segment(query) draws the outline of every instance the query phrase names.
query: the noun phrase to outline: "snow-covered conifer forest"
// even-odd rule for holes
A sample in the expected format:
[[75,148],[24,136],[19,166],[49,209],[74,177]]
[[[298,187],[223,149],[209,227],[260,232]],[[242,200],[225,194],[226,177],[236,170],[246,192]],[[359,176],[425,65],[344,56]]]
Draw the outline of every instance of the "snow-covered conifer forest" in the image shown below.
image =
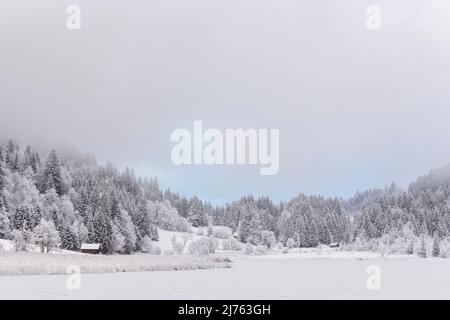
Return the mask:
[[[379,252],[383,255],[396,254],[443,257],[449,255],[450,205],[450,166],[434,170],[411,183],[406,191],[393,184],[389,187],[359,192],[349,199],[328,198],[301,194],[291,200],[275,203],[268,197],[256,198],[248,196],[222,206],[212,206],[207,200],[196,197],[188,198],[169,190],[161,190],[156,179],[136,177],[131,169],[120,171],[109,164],[105,166],[97,164],[94,157],[75,153],[62,156],[55,151],[43,154],[31,146],[22,147],[10,140],[0,148],[0,239],[11,240],[16,251],[27,251],[30,246],[36,246],[44,253],[58,248],[78,252],[82,243],[100,243],[102,254],[132,254],[138,252],[162,253],[157,247],[160,230],[184,233],[193,233],[192,228],[205,228],[205,237],[230,239],[220,245],[225,249],[237,248],[249,252],[265,252],[273,248],[310,248],[339,242],[341,250],[355,250]],[[191,245],[188,251],[183,248],[187,241],[173,241],[171,253],[198,253],[204,251]],[[213,230],[212,226],[226,226],[221,233],[217,227]],[[205,253],[215,252],[214,248]]]

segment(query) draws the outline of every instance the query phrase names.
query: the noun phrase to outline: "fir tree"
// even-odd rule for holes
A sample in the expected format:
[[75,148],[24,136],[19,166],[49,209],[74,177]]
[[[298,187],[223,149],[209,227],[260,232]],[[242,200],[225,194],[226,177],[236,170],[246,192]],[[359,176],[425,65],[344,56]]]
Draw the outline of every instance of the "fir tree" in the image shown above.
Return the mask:
[[44,193],[48,190],[54,188],[58,195],[62,195],[64,191],[62,179],[61,174],[61,169],[59,161],[55,151],[51,151],[47,160],[45,166],[41,182],[41,192]]
[[207,218],[203,210],[203,207],[201,202],[197,197],[193,197],[190,202],[189,211],[189,212],[187,217],[189,222],[191,222],[194,227],[207,226],[208,223]]
[[0,195],[1,197],[4,186],[4,174],[5,176],[4,169],[4,160],[2,147],[0,145]]
[[412,255],[414,252],[414,245],[413,241],[410,241],[408,245],[407,252],[408,255]]
[[432,253],[433,257],[438,257],[440,254],[440,240],[437,234],[438,233],[436,233],[433,238],[433,249]]
[[427,257],[427,252],[425,240],[425,236],[423,235],[422,234],[421,239],[420,248],[418,254],[420,257],[425,258]]
[[112,252],[112,226],[110,221],[106,215],[101,212],[95,213],[92,223],[92,228],[89,240],[94,243],[100,243],[100,251],[105,254],[108,254]]

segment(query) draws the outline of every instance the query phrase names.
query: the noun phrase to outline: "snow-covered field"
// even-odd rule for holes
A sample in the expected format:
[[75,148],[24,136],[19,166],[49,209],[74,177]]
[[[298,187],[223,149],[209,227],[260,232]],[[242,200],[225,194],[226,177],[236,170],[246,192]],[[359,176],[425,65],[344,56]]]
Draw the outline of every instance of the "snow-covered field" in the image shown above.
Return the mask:
[[[387,259],[376,257],[345,257],[310,256],[298,254],[279,255],[255,257],[241,256],[234,257],[233,268],[185,271],[143,272],[100,274],[81,274],[81,288],[77,290],[69,290],[66,285],[68,275],[16,276],[0,276],[0,299],[193,299],[450,299],[450,259],[392,258]],[[380,268],[381,289],[369,290],[366,283],[369,276],[366,269],[374,264]]]
[[179,256],[171,255],[152,255],[146,254],[124,255],[108,255],[110,256],[81,254],[73,255],[45,254],[29,252],[4,252],[0,254],[0,276],[7,275],[35,275],[66,274],[71,266],[75,266],[79,267],[82,273],[104,273],[127,272],[159,271],[203,269],[232,267],[229,259],[224,257],[202,256],[193,256],[183,255]]

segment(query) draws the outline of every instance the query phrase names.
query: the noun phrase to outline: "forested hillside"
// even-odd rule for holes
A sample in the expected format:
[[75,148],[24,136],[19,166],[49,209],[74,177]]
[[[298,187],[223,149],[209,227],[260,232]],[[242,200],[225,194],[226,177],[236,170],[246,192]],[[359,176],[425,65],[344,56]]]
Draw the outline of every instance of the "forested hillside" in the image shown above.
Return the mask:
[[61,157],[54,151],[44,155],[29,146],[22,148],[12,141],[0,146],[0,238],[13,240],[24,247],[29,243],[41,243],[48,241],[47,245],[72,250],[78,250],[82,242],[100,242],[102,253],[130,253],[147,250],[149,242],[159,239],[157,227],[167,230],[188,232],[192,226],[224,225],[231,227],[239,241],[255,244],[272,244],[279,242],[292,246],[309,247],[336,242],[347,244],[376,242],[392,246],[399,239],[406,241],[404,250],[410,251],[420,237],[433,237],[437,243],[449,236],[450,224],[450,166],[435,170],[411,183],[408,190],[402,190],[394,185],[386,188],[359,192],[348,200],[301,194],[291,200],[275,204],[267,197],[256,198],[248,196],[222,206],[213,206],[197,197],[187,198],[169,190],[161,191],[156,179],[135,177],[132,169],[119,170],[110,165],[100,165],[91,157],[85,157],[79,154]]

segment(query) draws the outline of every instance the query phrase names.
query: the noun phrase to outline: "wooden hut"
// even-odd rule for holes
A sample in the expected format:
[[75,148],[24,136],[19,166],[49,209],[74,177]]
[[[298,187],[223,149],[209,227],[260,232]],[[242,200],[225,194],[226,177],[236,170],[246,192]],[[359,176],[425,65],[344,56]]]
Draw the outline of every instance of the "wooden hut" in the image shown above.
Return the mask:
[[99,254],[100,252],[100,244],[94,243],[82,243],[81,247],[81,251],[82,253],[93,254]]

